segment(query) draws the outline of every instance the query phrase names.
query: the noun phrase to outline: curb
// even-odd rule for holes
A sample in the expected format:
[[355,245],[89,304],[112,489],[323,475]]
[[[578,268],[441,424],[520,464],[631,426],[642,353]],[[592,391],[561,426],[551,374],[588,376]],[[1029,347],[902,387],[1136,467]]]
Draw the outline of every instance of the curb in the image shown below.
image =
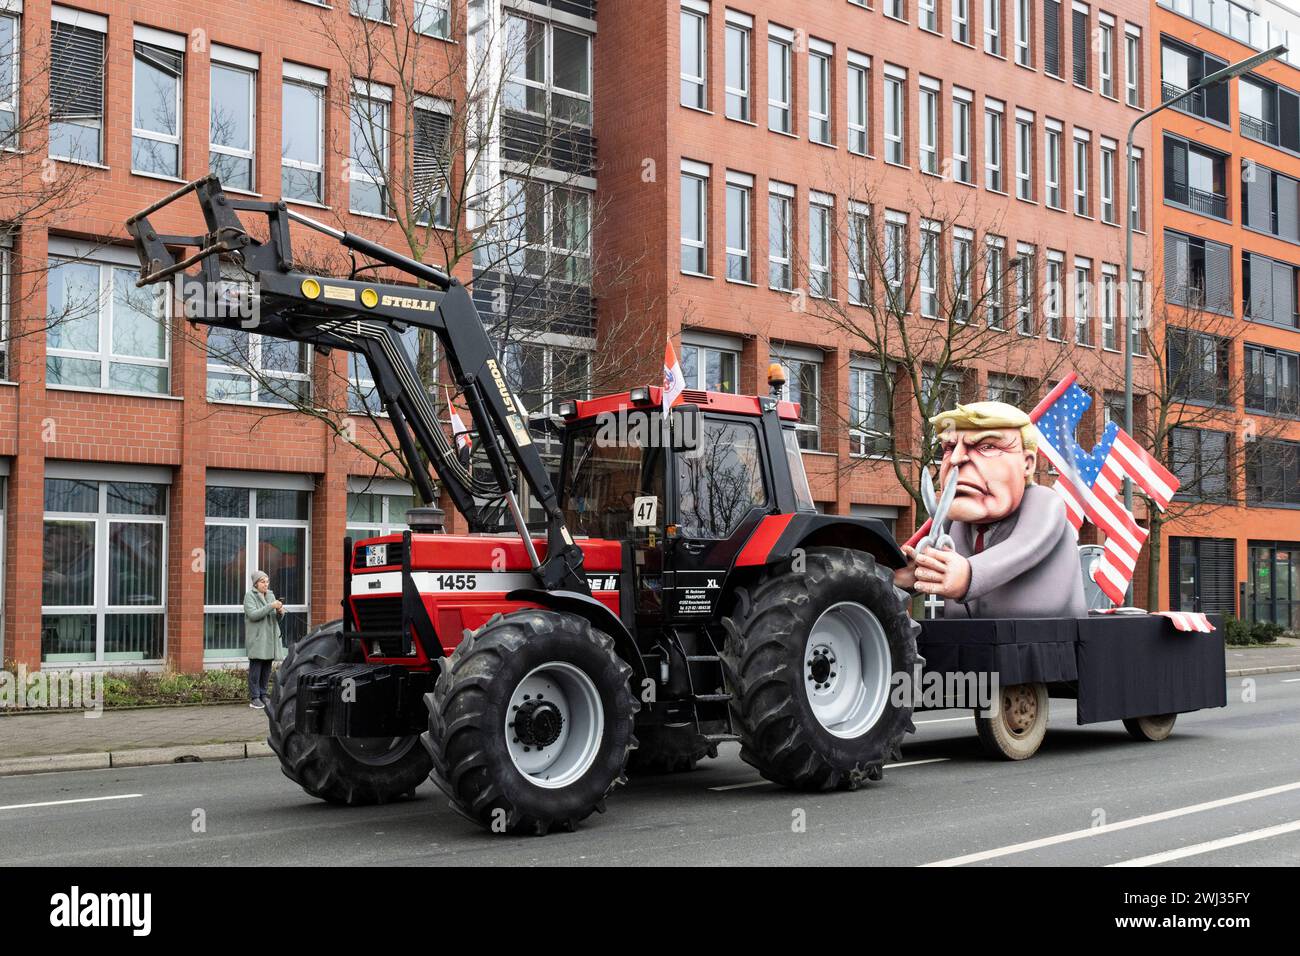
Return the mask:
[[1227,670],[1226,677],[1239,677],[1294,672],[1300,671],[1300,663],[1290,665],[1282,665],[1251,667]]
[[34,756],[0,759],[0,776],[36,774],[41,773],[104,769],[254,758],[274,755],[268,744],[264,740],[258,741],[177,746],[158,748],[142,748],[108,752]]

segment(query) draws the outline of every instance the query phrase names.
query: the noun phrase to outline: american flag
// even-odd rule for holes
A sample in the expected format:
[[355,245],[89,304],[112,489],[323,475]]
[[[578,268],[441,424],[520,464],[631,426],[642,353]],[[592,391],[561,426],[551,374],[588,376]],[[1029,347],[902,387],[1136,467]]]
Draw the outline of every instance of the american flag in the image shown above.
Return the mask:
[[1092,578],[1115,604],[1122,604],[1142,546],[1148,535],[1118,499],[1125,474],[1163,511],[1179,486],[1180,481],[1113,422],[1106,424],[1100,443],[1089,453],[1075,441],[1076,426],[1093,401],[1070,376],[1055,389],[1033,414],[1040,437],[1039,447],[1059,474],[1055,488],[1064,500],[1069,518],[1077,530],[1088,519],[1107,536],[1102,557],[1092,571]]

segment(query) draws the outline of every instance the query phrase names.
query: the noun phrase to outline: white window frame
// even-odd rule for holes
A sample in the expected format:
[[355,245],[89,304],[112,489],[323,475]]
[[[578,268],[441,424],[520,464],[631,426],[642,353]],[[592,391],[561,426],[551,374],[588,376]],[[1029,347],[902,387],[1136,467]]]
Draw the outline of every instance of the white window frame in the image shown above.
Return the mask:
[[1036,266],[1037,260],[1037,251],[1034,246],[1017,242],[1016,253],[1017,260],[1016,271],[1016,328],[1019,334],[1026,337],[1033,337],[1037,335],[1034,304],[1034,296],[1037,278]]
[[1092,285],[1093,265],[1090,259],[1075,256],[1073,274],[1074,287],[1073,304],[1075,331],[1074,344],[1085,347],[1094,346],[1091,321],[1094,304]]
[[1063,194],[1061,179],[1062,169],[1062,148],[1063,128],[1058,121],[1047,119],[1044,126],[1044,202],[1047,207],[1058,210],[1065,210],[1062,204]]
[[971,126],[972,94],[968,91],[955,87],[952,100],[952,177],[957,182],[973,186],[973,171],[971,158],[972,130]]
[[1141,108],[1141,71],[1142,51],[1141,28],[1132,24],[1125,23],[1125,80],[1127,105],[1137,108]]
[[[107,37],[108,17],[54,4],[49,12],[52,23],[59,23],[100,34],[103,59],[98,77],[100,88],[99,111],[91,122],[82,117],[75,125],[93,126],[97,131],[96,153],[93,159],[82,156],[65,156],[50,152],[50,158],[68,162],[94,166],[100,166],[105,160],[105,133],[107,86],[105,79],[107,71],[108,47]],[[131,68],[134,73],[134,51]]]
[[[243,51],[230,51],[228,55],[224,49],[214,45],[211,52],[210,75],[219,69],[246,74],[250,77],[248,113],[249,121],[249,148],[245,150],[234,147],[219,145],[211,141],[211,93],[210,97],[210,120],[209,151],[248,161],[250,165],[250,181],[247,192],[255,192],[257,187],[256,139],[257,125],[257,101],[259,74],[256,55],[253,55],[253,65],[233,61],[244,58],[234,55]],[[236,192],[246,191],[233,187],[226,187]]]
[[[214,404],[254,405],[264,407],[293,407],[291,402],[260,400],[259,395],[262,386],[258,378],[301,382],[307,384],[309,396],[313,363],[311,350],[307,350],[307,363],[305,372],[288,372],[263,367],[264,337],[250,330],[248,346],[248,365],[253,371],[241,366],[226,364],[210,351],[205,351],[208,371],[207,401]],[[247,380],[249,386],[247,397],[213,396],[211,376],[214,372],[220,375],[237,376]]]
[[[753,18],[729,9],[725,12],[724,56],[726,60],[724,67],[724,112],[728,118],[749,123],[753,122],[753,98],[752,94],[753,78]],[[730,37],[734,34],[740,36],[740,78],[744,85],[740,87],[733,87],[729,81],[731,73],[731,48]],[[730,103],[732,97],[738,98],[741,108],[741,115],[733,114]]]
[[942,223],[935,220],[921,219],[918,247],[918,276],[919,310],[922,317],[937,320],[939,316],[940,255],[942,235]]
[[1002,47],[1002,27],[1001,22],[1002,0],[984,0],[984,48],[986,53],[999,57],[1003,56]]
[[1035,202],[1034,181],[1034,169],[1035,116],[1032,112],[1016,109],[1016,176],[1017,182],[1016,193],[1019,200]]
[[[795,187],[770,180],[768,194],[768,238],[769,288],[783,292],[793,291],[793,251]],[[773,231],[773,207],[778,204],[783,207],[785,214],[785,228],[778,234]],[[785,284],[777,285],[772,282],[774,267],[785,276]],[[774,239],[780,239],[783,245],[783,255],[775,253],[772,243]]]
[[[793,136],[793,82],[792,78],[794,38],[794,32],[769,23],[767,56],[768,64],[768,96],[768,130]],[[779,79],[783,89],[773,92],[772,60],[773,56],[780,56],[782,70]],[[782,118],[780,125],[773,125],[774,116]]]
[[[831,299],[834,293],[833,280],[833,260],[834,198],[826,194],[812,191],[809,196],[809,250],[808,254],[809,274],[809,295],[815,298]],[[814,221],[820,218],[822,225],[820,248],[816,248],[814,241]]]
[[1004,171],[1005,108],[1003,102],[986,98],[985,105],[984,143],[985,147],[985,189],[1004,194],[1006,185]]
[[952,231],[951,246],[951,267],[954,321],[960,324],[968,323],[972,316],[975,264],[973,230],[956,226]]
[[[348,208],[352,214],[388,218],[391,200],[389,178],[392,168],[392,89],[365,81],[354,80],[352,95],[349,101],[349,156],[348,173],[349,187]],[[352,117],[357,103],[363,100],[368,103],[382,104],[382,118],[379,129],[383,136],[382,148],[373,150],[382,167],[381,179],[362,169],[362,163],[358,161],[356,144],[352,142]],[[351,184],[356,182],[367,183],[379,189],[381,208],[378,213],[356,209],[353,204]],[[366,124],[374,135],[374,124],[366,119]]]
[[[11,310],[11,270],[12,264],[11,253],[12,241],[9,236],[0,237],[0,382],[12,382],[12,370],[10,366],[10,349],[9,342]],[[0,557],[0,568],[4,560]],[[0,541],[8,540],[0,537]],[[4,625],[0,621],[0,629]]]
[[[832,107],[833,97],[833,47],[819,40],[810,39],[808,61],[808,138],[812,142],[830,146],[833,142]],[[815,96],[822,97],[822,110],[816,109]],[[815,76],[820,71],[820,82]]]
[[1117,144],[1104,138],[1100,141],[1100,166],[1099,170],[1101,197],[1101,219],[1105,224],[1120,225],[1116,215],[1117,209],[1116,194],[1116,172]]
[[[753,284],[753,200],[754,180],[753,176],[728,170],[726,174],[726,195],[725,212],[727,217],[725,242],[726,250],[726,279],[730,282]],[[730,244],[732,204],[731,200],[734,190],[741,198],[741,213],[740,236],[744,246],[734,247]],[[732,258],[743,265],[743,276],[732,276]]]
[[1007,330],[1006,289],[1006,246],[1004,238],[990,235],[985,238],[985,269],[984,284],[987,297],[986,310],[987,323],[990,328],[1001,331]]
[[[802,451],[821,451],[820,428],[822,405],[821,393],[823,354],[820,350],[783,343],[774,343],[771,350],[772,361],[781,365],[786,380],[781,390],[781,400],[790,401],[790,383],[796,379],[791,370],[791,363],[811,366],[815,371],[816,405],[812,422],[806,422],[801,419],[795,424],[796,433],[811,435],[811,447],[805,448],[802,444],[798,445]],[[801,403],[801,417],[805,410],[805,403]]]
[[[687,108],[707,111],[709,105],[708,70],[709,5],[698,0],[682,0],[679,20],[681,29],[680,48],[684,59],[686,48],[686,32],[689,20],[698,40],[699,63],[694,64],[681,63],[680,76],[682,87],[681,105]],[[686,84],[691,84],[698,94],[699,104],[686,102],[685,91]],[[691,72],[687,66],[698,67],[698,72]]]
[[885,162],[892,165],[906,166],[905,136],[906,126],[906,88],[907,84],[906,71],[887,64],[884,82],[885,86],[884,123]]
[[[412,28],[419,35],[441,39],[450,39],[452,27],[451,0],[415,0]],[[445,23],[445,30],[434,27]]]
[[1050,340],[1059,342],[1065,339],[1064,317],[1065,278],[1064,273],[1064,253],[1049,249],[1046,254],[1046,261],[1044,281],[1044,304],[1043,311],[1046,337]]
[[1014,32],[1015,60],[1018,65],[1033,69],[1032,39],[1034,16],[1033,0],[1015,0],[1016,8],[1016,15]]
[[940,84],[938,80],[920,75],[918,83],[918,165],[923,173],[939,174],[939,112]]
[[951,0],[952,37],[954,41],[966,45],[970,45],[969,8],[970,0]]
[[1073,137],[1073,160],[1072,164],[1073,181],[1074,215],[1091,219],[1091,211],[1089,187],[1090,174],[1091,144],[1090,137],[1083,131],[1075,129]]
[[[393,520],[392,498],[401,497],[417,498],[415,490],[405,483],[394,479],[371,478],[364,476],[349,476],[347,480],[346,498],[363,497],[379,498],[381,519],[377,522],[350,519],[351,502],[345,500],[345,525],[348,537],[352,537],[355,542],[362,539],[402,533],[410,528],[408,524]],[[354,536],[353,531],[362,532]]]
[[903,22],[907,22],[907,0],[884,0],[883,12],[886,17]]
[[[579,119],[566,118],[565,123],[590,129],[593,119],[593,100],[591,88],[594,79],[593,62],[593,38],[585,27],[565,22],[545,20],[519,12],[526,4],[507,6],[505,17],[505,30],[509,31],[511,19],[533,23],[541,27],[543,38],[543,81],[531,80],[523,73],[507,73],[506,86],[513,84],[528,89],[539,91],[545,99],[547,115],[555,114],[553,98],[558,96],[577,101],[584,105],[584,116]],[[583,38],[586,42],[586,73],[589,89],[584,92],[557,86],[554,79],[554,38],[556,29]],[[528,112],[526,96],[524,104],[517,107],[512,105],[508,108]],[[514,63],[506,63],[507,72],[521,65]]]
[[918,16],[918,28],[933,33],[938,33],[937,0],[917,0]]
[[[380,8],[380,15],[376,16],[371,13],[371,9],[375,4],[375,0],[349,0],[349,12],[352,16],[384,24],[390,23],[391,13],[388,0],[377,0]],[[318,2],[318,0],[307,0],[307,2]]]
[[849,304],[867,306],[871,304],[871,286],[870,282],[871,268],[871,211],[869,205],[856,201],[849,201],[847,223],[849,247],[847,251],[849,283],[847,293]]
[[1136,232],[1144,232],[1144,225],[1142,219],[1142,205],[1141,200],[1144,185],[1142,168],[1143,154],[1140,148],[1134,146],[1131,159],[1128,164],[1127,195],[1130,216],[1133,224],[1132,228]]
[[1115,45],[1115,20],[1109,14],[1099,11],[1097,21],[1098,72],[1099,80],[1098,85],[1100,94],[1109,98],[1115,98],[1114,73]]
[[[7,142],[0,137],[0,149],[18,149],[17,135],[19,130],[20,113],[22,23],[20,3],[16,4],[11,0],[6,0],[0,4],[0,17],[12,21],[11,31],[13,39],[13,49],[9,51],[0,51],[1,55],[7,55],[10,60],[11,83],[9,90],[0,90],[0,112],[7,113],[12,117],[10,123],[13,139]],[[4,582],[0,574],[0,586]]]
[[687,275],[709,276],[708,234],[709,226],[710,166],[692,161],[683,160],[681,164],[681,176],[683,181],[689,180],[695,184],[698,190],[700,235],[688,237],[685,232],[687,218],[679,209],[680,231],[680,246],[684,248],[699,249],[703,268],[699,271],[689,270],[683,267],[680,272]]
[[[149,28],[136,26],[132,48],[132,128],[131,135],[133,144],[136,138],[176,146],[176,169],[170,174],[136,169],[132,160],[131,174],[153,178],[180,179],[184,168],[184,130],[185,126],[184,97],[186,59],[184,38]],[[179,74],[175,79],[176,134],[172,135],[136,127],[134,122],[137,111],[136,97],[139,93],[139,84],[135,82],[135,68],[137,56],[134,43],[149,45],[179,56],[181,62]]]
[[[1117,331],[1116,319],[1117,311],[1118,267],[1112,264],[1103,264],[1101,296],[1102,300],[1101,317],[1102,332],[1099,343],[1104,351],[1119,352],[1120,348],[1119,337],[1123,331]],[[1107,338],[1114,340],[1114,344],[1107,345]]]
[[[889,460],[890,456],[889,447],[892,442],[892,433],[888,431],[874,431],[854,426],[866,417],[868,386],[874,398],[874,376],[886,376],[889,372],[882,369],[879,364],[862,359],[853,359],[849,368],[849,437],[851,457]],[[886,447],[883,451],[868,452],[868,440],[883,439]],[[854,384],[857,379],[856,393],[858,398],[857,407],[853,404]],[[886,424],[890,418],[886,410]]]
[[285,197],[286,202],[310,205],[323,205],[327,199],[324,171],[324,155],[326,94],[328,83],[328,74],[310,67],[302,67],[286,61],[283,66],[281,108],[284,104],[283,87],[291,85],[302,88],[314,90],[318,108],[316,155],[321,158],[314,164],[281,155],[281,167],[311,173],[318,177],[320,195],[315,202],[294,197]]
[[883,258],[884,262],[884,274],[883,278],[888,310],[898,315],[907,314],[909,304],[902,297],[905,290],[909,239],[907,213],[893,210],[886,210]]
[[[743,342],[733,337],[691,330],[683,332],[681,342],[683,372],[685,377],[684,386],[688,389],[707,391],[706,373],[708,358],[711,354],[729,357],[734,370],[734,377],[738,379],[740,373],[743,350]],[[685,370],[690,366],[685,360],[689,350],[696,351],[695,375],[692,379]],[[737,394],[739,386],[737,381],[733,381],[731,394]]]
[[[869,124],[870,102],[871,62],[869,57],[850,51],[848,58],[847,75],[847,149],[851,154],[870,156],[870,135]],[[859,115],[855,120],[855,110]]]

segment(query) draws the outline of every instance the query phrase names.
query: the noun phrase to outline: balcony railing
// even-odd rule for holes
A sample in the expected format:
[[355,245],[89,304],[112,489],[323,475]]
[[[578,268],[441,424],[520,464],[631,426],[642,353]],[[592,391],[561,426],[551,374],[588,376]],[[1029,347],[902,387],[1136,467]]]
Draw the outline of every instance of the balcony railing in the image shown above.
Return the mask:
[[1199,213],[1222,219],[1227,219],[1227,196],[1190,186],[1181,187],[1171,183],[1166,185],[1166,198]]
[[[1173,107],[1174,109],[1204,118],[1206,114],[1205,99],[1205,91],[1201,90],[1182,100]],[[1162,101],[1166,101],[1186,93],[1187,89],[1162,80]]]
[[1276,145],[1278,141],[1277,136],[1277,128],[1275,124],[1269,121],[1243,113],[1239,115],[1240,127],[1242,134],[1260,141]]

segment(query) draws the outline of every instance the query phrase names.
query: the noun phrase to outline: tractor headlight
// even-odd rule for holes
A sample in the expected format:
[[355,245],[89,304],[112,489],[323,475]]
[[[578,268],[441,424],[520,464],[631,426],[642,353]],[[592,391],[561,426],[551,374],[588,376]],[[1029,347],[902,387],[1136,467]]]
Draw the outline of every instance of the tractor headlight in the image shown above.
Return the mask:
[[635,404],[641,404],[650,402],[650,390],[648,386],[633,388],[630,392],[630,400]]

